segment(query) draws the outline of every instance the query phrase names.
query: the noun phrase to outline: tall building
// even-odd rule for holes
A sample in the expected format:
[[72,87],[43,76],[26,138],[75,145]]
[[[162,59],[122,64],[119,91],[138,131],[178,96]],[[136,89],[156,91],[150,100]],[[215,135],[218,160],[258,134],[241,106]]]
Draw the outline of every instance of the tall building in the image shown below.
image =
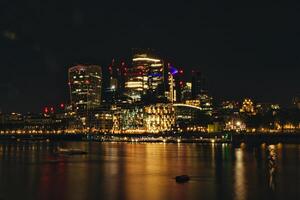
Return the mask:
[[147,52],[139,52],[134,55],[132,61],[132,67],[128,68],[127,79],[125,85],[126,94],[131,97],[135,101],[140,101],[143,95],[150,93],[152,93],[157,96],[164,95],[164,72],[165,74],[164,66],[164,62],[160,59]]
[[168,73],[167,77],[166,86],[165,96],[166,96],[168,101],[173,103],[174,102],[176,101],[176,85],[175,76],[178,72],[178,70],[177,69],[173,67],[168,64]]
[[182,80],[183,70],[179,70],[168,63],[168,68],[167,72],[168,72],[166,80],[166,84],[165,89],[166,87],[165,94],[166,98],[167,96],[168,101],[173,103],[176,102],[180,102],[182,98],[182,92],[184,84],[184,83]]
[[75,111],[82,111],[94,108],[100,106],[101,102],[102,75],[102,70],[100,66],[96,65],[76,65],[76,66],[69,68],[68,79],[69,79],[70,95],[71,104]]
[[182,93],[184,86],[183,77],[182,79],[183,74],[183,70],[182,69],[178,69],[168,64],[168,75],[167,80],[169,81],[166,81],[167,83],[165,94],[169,102],[181,102],[182,100]]
[[211,115],[212,115],[213,111],[213,106],[212,104],[213,98],[207,94],[209,93],[205,87],[204,79],[201,72],[197,70],[194,71],[192,71],[192,85],[191,92],[192,100],[200,100],[200,107],[206,114]]
[[200,96],[203,90],[204,90],[203,85],[204,87],[203,83],[203,79],[202,75],[200,71],[197,70],[192,72],[192,98],[194,99]]
[[179,69],[177,74],[175,76],[175,81],[176,97],[176,102],[182,102],[182,96],[183,92],[182,94],[185,84],[185,82],[183,80],[184,71],[181,69]]
[[125,62],[117,63],[113,58],[111,65],[109,65],[108,70],[108,80],[105,82],[108,82],[106,86],[105,93],[106,101],[111,103],[115,102],[119,99],[120,99],[124,92],[125,82],[125,77],[127,69]]
[[193,99],[192,98],[192,94],[191,96],[192,92],[192,84],[191,82],[187,82],[183,84],[183,86],[181,94],[181,101],[184,102],[187,100]]

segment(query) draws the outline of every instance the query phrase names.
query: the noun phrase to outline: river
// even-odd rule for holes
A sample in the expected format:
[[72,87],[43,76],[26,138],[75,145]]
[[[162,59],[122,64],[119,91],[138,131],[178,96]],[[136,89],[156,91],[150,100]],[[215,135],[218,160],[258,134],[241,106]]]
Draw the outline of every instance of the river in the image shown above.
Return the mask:
[[[229,144],[213,144],[129,143],[71,142],[47,142],[43,141],[11,142],[1,141],[0,146],[0,200],[21,199],[65,199],[69,200],[118,199],[138,200],[197,199],[233,199],[237,200],[250,199],[300,199],[300,145],[284,144],[251,146],[244,144],[233,146]],[[59,155],[55,153],[58,147],[71,148],[79,148],[88,151],[88,155]],[[189,182],[182,184],[176,183],[174,176],[186,174],[191,178]]]

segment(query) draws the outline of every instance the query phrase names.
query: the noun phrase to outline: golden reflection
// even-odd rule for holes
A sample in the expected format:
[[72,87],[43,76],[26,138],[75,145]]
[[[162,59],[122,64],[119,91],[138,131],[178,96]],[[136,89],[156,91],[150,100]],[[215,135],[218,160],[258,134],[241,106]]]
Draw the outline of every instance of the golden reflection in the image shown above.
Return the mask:
[[276,185],[275,181],[275,177],[277,166],[277,156],[276,145],[269,145],[268,148],[268,173],[269,183],[269,187],[271,190],[275,190],[275,185]]
[[[185,160],[187,149],[180,144],[161,143],[161,144],[142,143],[138,144],[122,144],[124,145],[126,161],[122,162],[122,173],[122,182],[117,192],[126,195],[123,199],[165,199],[170,195],[176,198],[176,194],[172,194],[173,188],[177,186],[173,178],[177,175],[187,171],[186,158]],[[185,194],[177,193],[181,196],[185,197]],[[174,150],[176,151],[170,151],[170,148]],[[170,155],[173,159],[169,159]],[[120,182],[117,179],[116,182]]]
[[[238,200],[243,199],[260,199],[268,194],[270,188],[281,188],[275,192],[283,195],[297,187],[291,178],[291,184],[286,185],[282,178],[284,174],[297,174],[297,158],[299,158],[300,147],[278,144],[269,146],[265,144],[265,150],[251,151],[251,146],[247,146],[247,150],[240,148],[235,149],[229,144],[219,144],[215,143],[203,144],[169,143],[101,143],[79,142],[22,142],[8,143],[2,142],[0,146],[0,168],[3,172],[0,181],[2,188],[9,187],[18,190],[26,188],[27,199],[128,199],[136,200],[169,199],[232,199]],[[54,150],[59,146],[85,149],[89,152],[87,155],[65,156],[54,155]],[[191,176],[191,181],[185,184],[177,184],[173,177],[184,174]],[[277,170],[281,172],[276,185],[272,176]],[[257,156],[258,161],[256,163],[254,153],[263,153]],[[295,156],[290,158],[286,164],[286,156]],[[13,182],[3,181],[8,179],[17,180]],[[274,171],[273,166],[273,160],[277,164]],[[3,188],[5,198],[8,193]],[[276,153],[274,158],[272,151]]]
[[236,200],[242,200],[247,199],[246,181],[245,178],[245,167],[243,161],[243,156],[244,153],[242,149],[236,149],[235,151],[235,155],[236,161],[235,159],[234,176],[234,181],[235,179],[234,186],[234,191],[235,195],[234,196]]

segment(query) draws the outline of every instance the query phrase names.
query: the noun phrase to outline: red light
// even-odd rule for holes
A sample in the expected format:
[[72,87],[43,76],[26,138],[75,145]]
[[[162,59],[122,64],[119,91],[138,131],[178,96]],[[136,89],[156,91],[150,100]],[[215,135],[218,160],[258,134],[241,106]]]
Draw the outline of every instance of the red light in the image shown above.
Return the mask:
[[60,105],[60,108],[64,109],[62,108],[64,108],[64,104],[62,102]]
[[48,113],[48,111],[49,111],[47,107],[44,108],[44,113]]
[[179,73],[182,74],[183,74],[183,70],[180,70]]
[[88,84],[91,82],[88,80],[86,80],[85,83]]
[[54,108],[52,106],[50,109],[51,112],[54,112]]

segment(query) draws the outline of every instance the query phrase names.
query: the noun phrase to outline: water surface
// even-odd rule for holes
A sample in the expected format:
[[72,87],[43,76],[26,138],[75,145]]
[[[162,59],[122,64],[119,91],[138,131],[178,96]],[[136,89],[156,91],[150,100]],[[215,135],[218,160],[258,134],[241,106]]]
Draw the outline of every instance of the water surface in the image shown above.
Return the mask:
[[[276,154],[275,167],[270,164],[270,153],[268,145],[252,146],[242,145],[237,147],[227,144],[175,144],[153,143],[119,143],[77,142],[0,142],[0,199],[69,199],[119,199],[142,200],[169,199],[234,199],[238,200],[247,199],[300,199],[300,145],[286,145],[278,144],[273,147]],[[87,155],[64,156],[55,154],[56,147],[66,147],[81,148],[89,151]],[[179,184],[175,182],[174,177],[183,174],[187,174],[192,178],[187,184]]]

